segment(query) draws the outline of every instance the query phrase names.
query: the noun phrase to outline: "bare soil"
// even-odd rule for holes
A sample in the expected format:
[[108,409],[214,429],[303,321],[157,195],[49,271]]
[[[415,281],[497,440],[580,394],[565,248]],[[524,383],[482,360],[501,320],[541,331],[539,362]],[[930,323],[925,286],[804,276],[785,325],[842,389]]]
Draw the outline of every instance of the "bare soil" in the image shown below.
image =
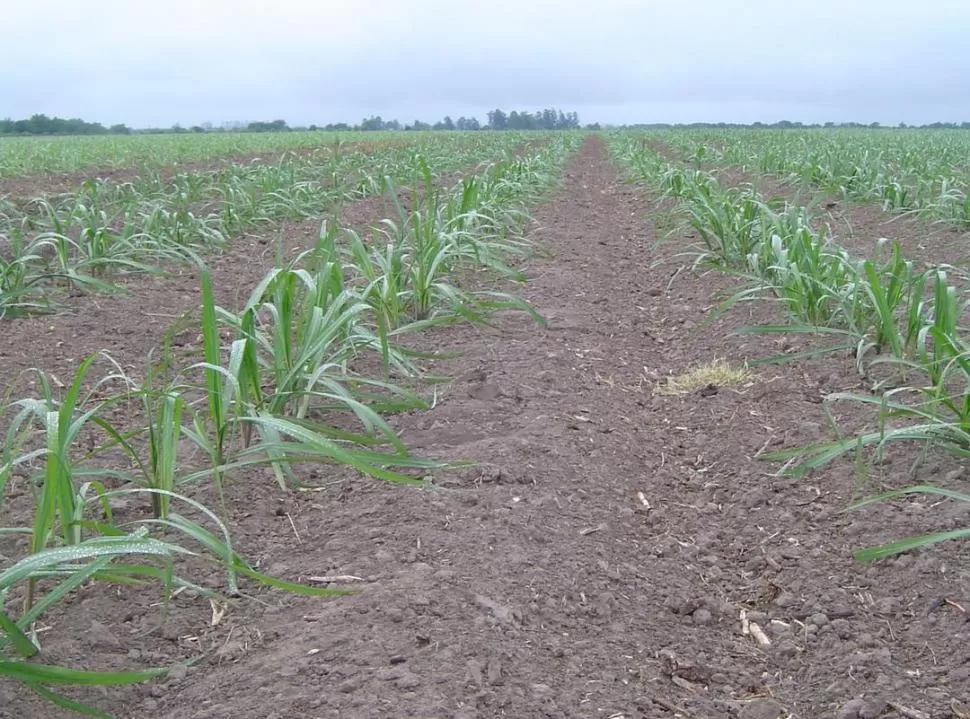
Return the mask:
[[[80,694],[120,717],[139,719],[347,717],[694,717],[766,719],[781,717],[962,717],[970,692],[970,579],[964,544],[952,543],[874,564],[856,563],[852,553],[861,546],[969,523],[967,507],[919,499],[845,513],[854,496],[910,483],[911,451],[899,450],[868,474],[845,462],[798,482],[773,476],[777,467],[755,457],[761,452],[830,438],[822,397],[828,391],[866,389],[846,357],[764,366],[742,388],[708,387],[680,397],[655,393],[665,377],[719,357],[740,363],[804,348],[807,338],[770,340],[728,334],[743,326],[775,319],[770,303],[747,304],[712,319],[710,308],[731,285],[723,275],[691,273],[675,255],[691,241],[656,246],[655,197],[624,182],[595,136],[570,160],[561,192],[537,208],[534,236],[552,255],[529,263],[524,294],[549,321],[543,328],[518,315],[505,317],[497,330],[454,326],[420,338],[427,347],[461,351],[432,370],[456,378],[442,390],[435,409],[393,417],[393,423],[415,452],[440,458],[478,460],[477,467],[436,475],[426,489],[392,486],[339,473],[311,479],[320,491],[281,493],[267,476],[238,476],[228,491],[239,549],[269,574],[295,580],[317,575],[354,575],[355,596],[322,600],[254,590],[232,603],[217,623],[208,601],[185,593],[176,599],[163,623],[157,593],[131,588],[84,587],[44,634],[45,659],[91,668],[151,666],[197,656],[194,666],[148,685]],[[194,278],[138,290],[139,304],[99,316],[94,306],[69,317],[7,326],[2,375],[30,365],[67,369],[85,352],[103,347],[140,359],[166,323],[150,324],[147,308],[170,314],[195,303]],[[0,717],[59,717],[58,713],[13,686],[0,683]],[[931,453],[915,477],[958,487],[963,468]],[[216,269],[223,295],[246,291],[259,272],[243,263]],[[834,418],[850,430],[871,420],[856,408],[835,406]],[[741,611],[771,640],[764,646],[742,632]]]

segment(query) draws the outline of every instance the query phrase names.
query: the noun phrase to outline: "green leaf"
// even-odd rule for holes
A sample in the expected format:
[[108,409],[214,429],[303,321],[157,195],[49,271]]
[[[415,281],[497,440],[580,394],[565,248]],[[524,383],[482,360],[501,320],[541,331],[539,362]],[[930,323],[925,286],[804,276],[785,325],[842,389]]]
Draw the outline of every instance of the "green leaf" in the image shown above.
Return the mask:
[[117,672],[103,672],[73,669],[59,666],[20,662],[0,661],[0,676],[30,684],[53,684],[83,686],[100,686],[123,685],[138,683],[166,674],[169,670],[165,668],[157,668],[137,671]]

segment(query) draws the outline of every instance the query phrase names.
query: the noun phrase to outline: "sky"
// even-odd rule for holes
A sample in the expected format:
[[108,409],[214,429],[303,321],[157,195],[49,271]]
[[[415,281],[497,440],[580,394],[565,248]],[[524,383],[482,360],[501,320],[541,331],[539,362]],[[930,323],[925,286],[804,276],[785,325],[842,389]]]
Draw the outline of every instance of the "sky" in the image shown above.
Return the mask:
[[488,109],[536,110],[549,107],[578,112],[582,123],[845,121],[914,124],[970,120],[970,0],[811,0],[791,4],[776,0],[596,0],[592,2],[537,0],[258,0],[100,0],[95,4],[66,0],[33,0],[3,9],[0,49],[0,117],[22,118],[38,113],[140,127],[283,119],[292,125],[356,122],[373,115],[405,122],[474,115],[484,122]]

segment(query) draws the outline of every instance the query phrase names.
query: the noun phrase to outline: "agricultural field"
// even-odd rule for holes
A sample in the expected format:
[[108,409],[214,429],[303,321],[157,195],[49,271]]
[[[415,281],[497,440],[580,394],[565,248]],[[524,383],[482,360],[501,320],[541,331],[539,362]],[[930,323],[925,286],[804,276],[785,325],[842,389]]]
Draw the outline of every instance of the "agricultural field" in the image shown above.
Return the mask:
[[260,146],[133,146],[47,161],[0,152],[13,184],[0,186],[0,377],[4,390],[0,490],[0,717],[238,717],[736,717],[740,718],[970,717],[970,584],[965,547],[970,521],[964,461],[970,452],[970,361],[964,323],[967,141],[961,133],[918,131],[626,132],[453,133],[382,137],[258,135]]
[[[0,179],[49,175],[69,175],[97,168],[102,171],[143,170],[189,163],[202,163],[229,158],[327,147],[356,136],[352,133],[314,132],[113,135],[57,137],[0,137]],[[394,137],[389,133],[367,133],[367,143],[383,143]]]

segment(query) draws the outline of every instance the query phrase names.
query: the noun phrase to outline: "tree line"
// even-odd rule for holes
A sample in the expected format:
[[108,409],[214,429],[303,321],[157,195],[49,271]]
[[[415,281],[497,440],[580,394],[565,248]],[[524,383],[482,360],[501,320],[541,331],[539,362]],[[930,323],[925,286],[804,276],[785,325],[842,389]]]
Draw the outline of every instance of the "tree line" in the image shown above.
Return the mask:
[[554,107],[535,112],[513,110],[507,113],[499,108],[488,112],[486,121],[483,125],[477,118],[460,117],[455,120],[448,116],[433,124],[417,120],[406,125],[395,119],[385,120],[379,116],[366,117],[357,125],[353,126],[343,123],[325,125],[321,127],[312,126],[308,129],[375,131],[425,131],[429,130],[444,131],[475,131],[483,129],[496,130],[551,130],[574,129],[580,126],[578,112],[564,112]]
[[208,123],[187,127],[177,124],[169,128],[148,128],[133,130],[125,125],[115,125],[108,127],[74,118],[66,119],[38,114],[24,120],[0,119],[0,134],[33,135],[78,135],[148,133],[258,132],[278,132],[308,130],[347,131],[455,131],[568,129],[580,127],[578,113],[549,108],[537,112],[492,110],[487,113],[487,119],[484,124],[476,117],[457,117],[445,116],[442,120],[432,123],[416,120],[411,123],[402,123],[396,119],[386,120],[379,116],[366,117],[357,124],[335,123],[323,125],[312,124],[307,127],[292,127],[284,120],[224,123],[219,129]]
[[[274,132],[310,130],[343,131],[408,131],[557,130],[580,128],[579,115],[575,112],[565,112],[551,107],[537,112],[492,110],[488,112],[484,124],[474,117],[446,117],[432,124],[418,120],[405,124],[395,119],[385,120],[379,116],[366,117],[357,124],[337,123],[292,127],[282,120],[225,123],[218,128],[208,123],[187,128],[177,124],[169,128],[147,128],[134,130],[124,124],[106,126],[96,122],[87,122],[78,118],[67,119],[38,114],[22,120],[0,119],[0,135],[92,135],[145,133]],[[772,123],[755,122],[750,124],[717,122],[677,123],[641,123],[610,126],[615,128],[648,129],[696,128],[709,129],[743,129],[879,128],[888,127],[877,123],[840,122],[811,123],[783,120]],[[920,125],[897,124],[897,128],[930,129],[970,129],[970,122],[936,122]],[[585,125],[587,130],[600,130],[599,122]]]
[[13,120],[9,118],[0,120],[0,135],[93,135],[116,134],[129,134],[132,130],[122,123],[108,127],[96,122],[87,122],[78,118],[69,118],[49,117],[43,114],[36,114],[27,119],[21,120]]

